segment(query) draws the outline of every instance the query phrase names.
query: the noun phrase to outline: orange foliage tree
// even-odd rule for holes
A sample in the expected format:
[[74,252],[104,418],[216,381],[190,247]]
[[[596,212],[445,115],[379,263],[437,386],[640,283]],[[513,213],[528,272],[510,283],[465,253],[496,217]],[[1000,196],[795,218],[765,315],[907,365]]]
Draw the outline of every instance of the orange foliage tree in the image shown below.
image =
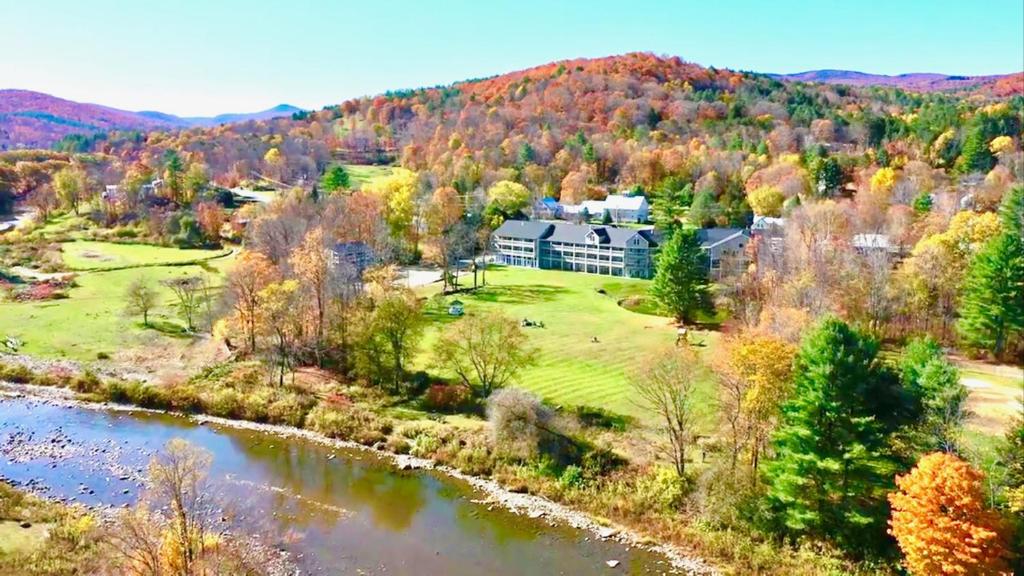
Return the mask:
[[982,487],[983,475],[968,463],[951,454],[933,453],[923,457],[911,472],[896,478],[898,490],[889,495],[892,511],[889,533],[896,539],[904,555],[904,564],[910,573],[916,575],[978,576],[1008,574],[1007,557],[1003,528],[998,513],[986,506]]

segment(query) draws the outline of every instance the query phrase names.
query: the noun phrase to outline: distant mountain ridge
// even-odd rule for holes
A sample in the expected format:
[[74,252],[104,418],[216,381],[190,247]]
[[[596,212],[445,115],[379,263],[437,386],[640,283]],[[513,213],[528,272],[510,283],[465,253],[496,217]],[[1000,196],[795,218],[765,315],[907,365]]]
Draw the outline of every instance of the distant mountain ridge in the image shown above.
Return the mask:
[[954,91],[968,89],[978,89],[996,96],[1003,96],[1024,92],[1024,73],[1015,73],[998,75],[970,76],[952,75],[936,73],[908,73],[896,75],[875,74],[848,70],[822,69],[790,74],[768,74],[773,78],[784,81],[810,82],[859,86],[891,86],[910,91],[926,92],[943,91]]
[[208,126],[252,120],[263,120],[283,116],[289,116],[302,109],[286,104],[282,104],[266,110],[252,113],[231,113],[208,117],[183,117],[155,111],[132,112],[95,104],[77,102],[30,90],[4,89],[0,91],[0,150],[10,149],[15,147],[48,148],[63,137],[73,134],[90,134],[115,130],[141,130],[178,129],[199,126]]

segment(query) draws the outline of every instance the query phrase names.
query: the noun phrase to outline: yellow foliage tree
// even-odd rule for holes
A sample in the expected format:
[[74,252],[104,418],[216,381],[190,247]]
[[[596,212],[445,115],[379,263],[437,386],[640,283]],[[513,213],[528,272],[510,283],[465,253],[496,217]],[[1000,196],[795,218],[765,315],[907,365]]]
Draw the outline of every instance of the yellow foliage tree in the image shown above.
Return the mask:
[[384,205],[385,217],[392,235],[398,238],[406,237],[412,239],[413,232],[412,225],[415,213],[415,200],[417,188],[418,177],[416,173],[404,168],[395,168],[391,174],[373,179],[364,185],[363,190],[381,199]]
[[989,147],[990,151],[994,154],[999,154],[1005,152],[1013,151],[1013,139],[1009,136],[1002,135],[995,138],[990,142]]
[[872,176],[870,180],[870,187],[872,192],[877,193],[886,193],[890,192],[895,184],[896,178],[896,171],[888,167],[883,167],[876,171]]
[[785,197],[781,191],[776,187],[772,186],[762,186],[751,191],[748,195],[748,202],[755,214],[762,216],[776,217],[780,216]]
[[768,442],[781,404],[789,396],[792,379],[792,365],[796,350],[796,346],[775,337],[757,334],[745,334],[727,341],[713,362],[720,377],[719,398],[722,404],[723,414],[730,427],[729,431],[733,441],[733,457],[734,463],[744,440],[748,441],[752,468],[757,469],[760,456]]
[[898,490],[888,496],[892,509],[890,531],[904,555],[904,564],[909,572],[916,576],[979,576],[1008,574],[1006,538],[999,514],[986,506],[983,488],[983,475],[969,464],[951,454],[933,453],[922,458],[911,472],[896,478]]

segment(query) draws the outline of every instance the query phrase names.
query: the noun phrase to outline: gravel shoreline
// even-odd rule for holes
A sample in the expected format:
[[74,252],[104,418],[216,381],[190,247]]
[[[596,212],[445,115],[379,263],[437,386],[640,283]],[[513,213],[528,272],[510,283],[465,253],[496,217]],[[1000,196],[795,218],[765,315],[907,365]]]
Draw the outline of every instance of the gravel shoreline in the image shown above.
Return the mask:
[[329,438],[313,431],[284,426],[229,419],[200,414],[192,415],[120,404],[90,402],[77,399],[72,391],[25,384],[2,383],[7,390],[0,389],[0,395],[19,397],[27,396],[77,408],[115,412],[169,414],[188,419],[198,423],[262,432],[284,438],[299,438],[327,446],[370,453],[393,464],[399,470],[432,470],[465,483],[486,496],[475,503],[490,506],[499,506],[515,514],[535,519],[542,518],[551,525],[561,524],[590,533],[597,539],[604,541],[615,541],[626,546],[656,553],[665,557],[673,568],[692,575],[715,575],[719,572],[702,560],[689,556],[678,547],[668,544],[651,543],[647,538],[629,529],[605,526],[587,514],[539,496],[512,492],[493,480],[470,475],[448,466],[438,465],[431,460],[398,454],[348,441]]

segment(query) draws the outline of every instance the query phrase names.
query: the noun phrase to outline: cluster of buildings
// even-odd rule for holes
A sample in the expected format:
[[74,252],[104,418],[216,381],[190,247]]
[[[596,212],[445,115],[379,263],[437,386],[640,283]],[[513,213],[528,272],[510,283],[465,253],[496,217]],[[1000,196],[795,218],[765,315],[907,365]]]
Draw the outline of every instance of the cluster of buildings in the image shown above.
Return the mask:
[[648,200],[643,196],[614,194],[608,196],[603,200],[588,200],[576,205],[561,204],[552,198],[546,198],[538,202],[534,207],[534,212],[537,217],[548,219],[561,219],[585,222],[595,219],[602,220],[607,213],[612,222],[619,224],[626,223],[647,223],[650,217]]

